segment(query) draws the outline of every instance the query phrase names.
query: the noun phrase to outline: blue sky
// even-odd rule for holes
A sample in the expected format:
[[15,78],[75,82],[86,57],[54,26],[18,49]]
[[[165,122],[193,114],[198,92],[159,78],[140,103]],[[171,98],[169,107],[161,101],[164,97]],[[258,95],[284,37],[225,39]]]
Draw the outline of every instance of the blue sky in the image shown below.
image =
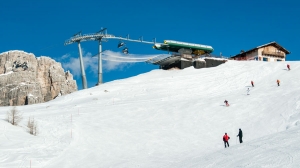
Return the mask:
[[[229,1],[219,0],[202,1],[196,0],[187,0],[141,1],[135,0],[129,1],[111,0],[107,1],[95,0],[63,0],[59,1],[47,0],[40,1],[36,0],[25,1],[21,0],[3,1],[0,6],[0,32],[1,42],[0,52],[12,50],[22,50],[33,53],[37,56],[48,56],[62,63],[65,68],[70,70],[77,82],[78,89],[82,89],[81,77],[79,69],[78,56],[78,49],[76,44],[64,46],[64,41],[81,30],[83,34],[96,32],[103,27],[107,28],[109,34],[125,37],[129,33],[131,38],[137,39],[141,36],[146,40],[151,41],[155,36],[157,43],[167,39],[210,45],[214,48],[213,54],[228,56],[237,54],[241,50],[247,50],[274,40],[293,53],[287,56],[288,61],[299,60],[300,51],[298,49],[300,33],[299,7],[300,2],[293,0],[278,1],[280,0],[248,1],[233,0]],[[125,78],[156,69],[159,67],[145,63],[132,63],[110,64],[104,60],[103,81],[105,82]],[[97,59],[90,57],[98,53],[98,42],[82,42],[83,53],[87,60],[86,71],[88,87],[94,86],[97,82]],[[126,42],[131,54],[152,55],[150,54],[167,54],[165,52],[152,49],[152,45]],[[103,49],[119,52],[117,40],[111,40],[103,44]]]

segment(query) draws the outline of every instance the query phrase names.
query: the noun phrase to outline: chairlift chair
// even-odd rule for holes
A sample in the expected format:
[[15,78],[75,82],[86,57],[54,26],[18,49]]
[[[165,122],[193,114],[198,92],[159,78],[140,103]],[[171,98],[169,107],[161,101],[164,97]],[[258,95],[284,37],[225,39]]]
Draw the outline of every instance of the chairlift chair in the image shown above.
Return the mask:
[[125,54],[126,54],[130,53],[128,52],[128,48],[126,47],[121,51]]
[[120,41],[118,45],[118,48],[120,48],[124,46],[126,44],[124,42]]

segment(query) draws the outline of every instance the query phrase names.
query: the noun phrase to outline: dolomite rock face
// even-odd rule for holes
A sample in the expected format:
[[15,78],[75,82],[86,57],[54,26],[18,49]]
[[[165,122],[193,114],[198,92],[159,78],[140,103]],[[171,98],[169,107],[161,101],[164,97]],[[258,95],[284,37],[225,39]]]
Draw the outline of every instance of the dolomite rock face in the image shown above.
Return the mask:
[[23,51],[7,51],[9,52],[0,53],[0,106],[14,106],[34,104],[39,103],[46,102],[52,100],[58,96],[68,94],[77,91],[77,85],[72,75],[69,71],[65,72],[60,63],[59,63],[48,57],[42,56],[37,58],[31,53],[27,53]]

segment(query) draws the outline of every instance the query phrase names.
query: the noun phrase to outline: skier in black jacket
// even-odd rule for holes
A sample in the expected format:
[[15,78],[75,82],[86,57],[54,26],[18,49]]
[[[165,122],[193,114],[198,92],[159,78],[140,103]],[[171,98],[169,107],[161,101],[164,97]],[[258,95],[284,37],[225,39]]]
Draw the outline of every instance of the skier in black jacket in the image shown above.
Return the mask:
[[243,134],[241,129],[240,127],[238,135],[236,136],[240,138],[239,139],[240,143],[244,142],[242,140]]

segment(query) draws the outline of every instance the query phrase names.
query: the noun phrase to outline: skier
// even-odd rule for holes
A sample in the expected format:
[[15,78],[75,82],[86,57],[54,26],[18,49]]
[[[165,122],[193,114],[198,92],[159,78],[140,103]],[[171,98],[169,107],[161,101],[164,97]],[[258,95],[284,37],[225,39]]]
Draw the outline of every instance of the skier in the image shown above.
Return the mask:
[[228,133],[225,133],[225,136],[224,134],[223,139],[225,147],[226,149],[226,143],[229,148],[229,145],[228,141],[230,138],[227,134]]
[[252,80],[251,83],[252,87],[254,87],[254,82]]
[[229,106],[228,101],[226,99],[224,102],[226,106]]
[[247,95],[249,95],[250,89],[248,87],[247,91]]
[[290,70],[290,65],[288,63],[287,66],[288,70]]
[[280,86],[280,80],[277,79],[277,85]]
[[240,127],[239,132],[237,136],[238,137],[239,137],[240,144],[241,143],[243,143],[242,139],[243,135],[241,128]]

